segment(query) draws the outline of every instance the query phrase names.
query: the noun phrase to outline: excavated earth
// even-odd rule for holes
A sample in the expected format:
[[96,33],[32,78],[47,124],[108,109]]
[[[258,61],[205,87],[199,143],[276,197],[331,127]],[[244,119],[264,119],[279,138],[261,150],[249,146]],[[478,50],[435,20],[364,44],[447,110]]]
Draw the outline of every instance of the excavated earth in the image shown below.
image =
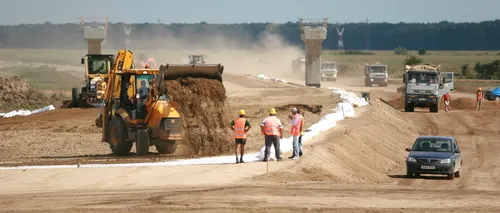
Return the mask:
[[[424,112],[406,113],[379,100],[381,98],[389,102],[398,98],[394,88],[363,88],[371,91],[372,105],[356,109],[358,116],[339,123],[337,127],[313,138],[304,145],[305,154],[298,162],[286,159],[282,162],[184,166],[14,170],[0,172],[0,209],[8,212],[218,212],[370,212],[500,212],[500,146],[497,139],[500,135],[500,110],[487,108],[481,111],[454,108],[451,112],[428,113]],[[107,158],[94,155],[108,156],[109,151],[106,145],[99,143],[99,132],[91,125],[96,114],[95,109],[63,109],[27,117],[0,119],[2,161],[19,161],[34,160],[37,164],[51,157],[50,163],[57,161],[74,162],[117,161],[121,162],[165,160],[177,157],[153,155],[142,158]],[[287,117],[290,106],[297,106],[306,111],[306,122],[313,122],[329,111],[338,100],[332,97],[327,89],[307,88],[260,80],[248,76],[224,75],[224,86],[227,91],[228,120],[236,117],[238,109],[245,109],[254,127],[266,116],[268,108],[276,106],[288,132],[290,125]],[[424,175],[413,179],[404,178],[406,151],[418,135],[447,135],[456,137],[461,147],[463,158],[463,167],[460,178],[448,180],[443,176]],[[258,150],[264,143],[258,129],[252,129],[248,144],[249,150]],[[362,78],[353,78],[349,80],[340,79],[336,82],[325,83],[325,86],[339,86],[349,88],[347,81],[362,84]]]
[[4,77],[0,76],[0,112],[5,112],[13,110],[26,109],[35,109],[40,107],[44,107],[54,102],[54,100],[50,98],[45,95],[40,91],[29,84],[21,78],[16,76],[12,77]]

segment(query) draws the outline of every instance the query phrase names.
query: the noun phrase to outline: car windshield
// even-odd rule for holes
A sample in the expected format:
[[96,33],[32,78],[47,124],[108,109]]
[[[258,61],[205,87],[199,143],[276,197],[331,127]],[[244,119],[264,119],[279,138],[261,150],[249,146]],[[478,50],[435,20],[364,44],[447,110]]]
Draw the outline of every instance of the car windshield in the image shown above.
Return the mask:
[[336,64],[334,63],[323,63],[322,65],[322,69],[336,69]]
[[415,151],[438,152],[451,152],[451,147],[452,143],[451,140],[442,139],[436,138],[419,138],[421,139],[417,139],[414,145],[412,150]]
[[409,73],[409,74],[408,78],[409,82],[415,83],[434,84],[438,83],[437,73],[425,73],[415,72],[413,73]]
[[381,66],[372,66],[370,70],[372,73],[385,73],[387,69],[385,68],[387,67]]

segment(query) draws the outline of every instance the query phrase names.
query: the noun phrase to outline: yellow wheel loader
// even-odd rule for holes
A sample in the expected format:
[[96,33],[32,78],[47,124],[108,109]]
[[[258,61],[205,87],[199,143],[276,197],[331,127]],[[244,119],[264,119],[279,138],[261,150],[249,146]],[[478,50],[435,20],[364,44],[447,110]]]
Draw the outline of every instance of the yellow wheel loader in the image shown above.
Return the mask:
[[183,137],[181,116],[170,101],[170,98],[164,84],[164,80],[168,80],[187,77],[216,79],[222,81],[223,66],[219,64],[172,64],[160,65],[159,69],[139,68],[134,68],[133,52],[125,49],[119,51],[116,56],[113,68],[108,76],[104,100],[99,116],[96,120],[96,125],[103,130],[101,141],[109,144],[113,154],[121,156],[128,155],[134,142],[136,143],[136,155],[143,155],[148,154],[150,146],[154,145],[160,154],[169,154],[175,152],[178,143]]
[[81,60],[81,64],[85,65],[85,85],[80,88],[72,88],[72,102],[69,107],[77,108],[82,107],[98,107],[102,104],[102,100],[104,97],[104,92],[106,88],[106,83],[105,78],[107,77],[110,70],[113,65],[113,60],[114,56],[111,54],[88,54],[83,58]]

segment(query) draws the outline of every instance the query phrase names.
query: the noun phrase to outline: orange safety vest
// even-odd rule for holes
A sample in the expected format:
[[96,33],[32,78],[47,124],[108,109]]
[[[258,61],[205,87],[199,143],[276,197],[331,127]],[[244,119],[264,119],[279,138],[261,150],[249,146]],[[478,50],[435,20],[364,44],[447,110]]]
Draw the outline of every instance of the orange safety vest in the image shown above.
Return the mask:
[[235,139],[246,139],[246,134],[244,130],[245,128],[246,119],[244,118],[239,118],[234,120],[234,128],[233,135]]
[[481,92],[477,92],[476,96],[477,94],[477,100],[482,100],[483,98],[483,93]]
[[302,119],[300,115],[301,114],[297,114],[294,116],[294,120],[297,119],[298,121],[294,126],[292,123],[292,126],[290,134],[294,136],[300,136],[301,134],[300,130],[302,123]]
[[264,134],[267,135],[274,135],[278,136],[280,135],[279,128],[280,120],[275,116],[270,116],[266,118],[266,121],[264,125]]

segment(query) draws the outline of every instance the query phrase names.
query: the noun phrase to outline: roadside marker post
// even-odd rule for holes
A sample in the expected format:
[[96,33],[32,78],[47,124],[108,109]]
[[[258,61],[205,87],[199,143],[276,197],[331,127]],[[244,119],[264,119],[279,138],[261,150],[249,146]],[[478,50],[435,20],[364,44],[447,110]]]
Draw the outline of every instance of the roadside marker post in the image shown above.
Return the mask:
[[348,130],[346,118],[343,106],[342,104],[342,111],[344,119],[345,129],[345,134],[349,135],[348,134]]

